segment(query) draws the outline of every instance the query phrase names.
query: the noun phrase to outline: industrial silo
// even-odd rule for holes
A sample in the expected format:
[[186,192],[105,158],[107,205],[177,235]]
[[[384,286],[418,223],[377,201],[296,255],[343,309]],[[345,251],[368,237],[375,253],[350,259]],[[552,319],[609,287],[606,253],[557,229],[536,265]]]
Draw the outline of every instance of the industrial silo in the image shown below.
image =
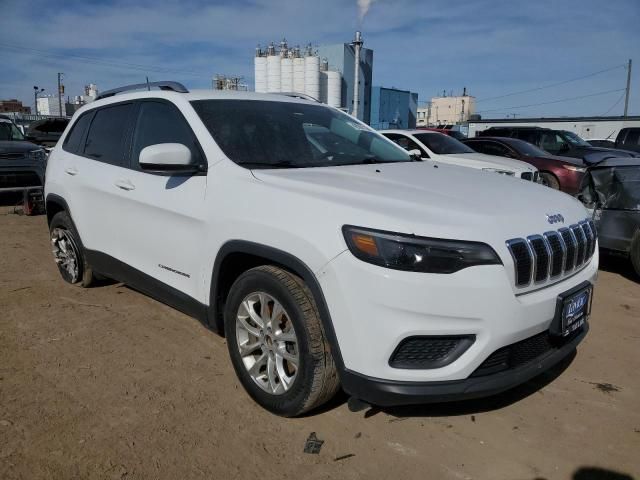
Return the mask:
[[293,63],[294,59],[288,56],[281,58],[281,92],[294,92],[294,70]]
[[342,107],[341,103],[342,93],[342,81],[341,74],[336,71],[326,71],[327,83],[326,103],[331,106],[338,108]]
[[307,48],[307,54],[304,59],[305,63],[305,91],[304,93],[316,99],[319,99],[320,93],[320,58],[312,52],[311,48]]
[[276,52],[273,43],[269,45],[267,53],[267,92],[271,93],[276,92],[276,93],[281,91],[281,57]]
[[256,50],[256,55],[254,59],[255,85],[255,91],[259,93],[267,93],[267,57],[264,56],[262,51],[259,46]]
[[294,50],[293,63],[293,92],[301,93],[305,93],[305,60],[301,57],[300,52],[300,48],[296,47]]
[[319,74],[320,86],[320,93],[319,97],[317,97],[320,102],[327,104],[327,96],[328,72],[326,71],[320,70]]

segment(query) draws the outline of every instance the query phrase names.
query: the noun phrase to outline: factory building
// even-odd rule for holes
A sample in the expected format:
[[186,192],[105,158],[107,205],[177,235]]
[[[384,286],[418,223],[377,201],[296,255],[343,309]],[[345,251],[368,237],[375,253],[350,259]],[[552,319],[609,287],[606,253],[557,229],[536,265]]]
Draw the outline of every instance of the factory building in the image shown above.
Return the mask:
[[356,39],[353,43],[346,43],[318,46],[318,53],[321,58],[327,58],[328,69],[342,73],[341,84],[341,105],[349,114],[353,112],[355,73],[356,50],[359,49],[358,98],[357,118],[367,123],[371,123],[371,106],[373,59],[373,50],[361,47],[362,43],[358,31]]
[[404,129],[416,127],[416,118],[417,112],[418,94],[406,90],[402,90],[378,86],[374,86],[372,90],[371,101],[371,111],[370,126],[376,129],[384,129],[395,128]]
[[[37,111],[39,115],[58,116],[65,116],[66,112],[61,113],[59,101],[58,96],[46,95],[48,96],[41,96],[37,98]],[[64,101],[63,103],[63,110],[64,108]]]
[[[258,45],[254,59],[255,77],[255,91],[265,93],[291,92],[303,93],[330,105],[356,115],[367,124],[371,118],[371,101],[373,61],[373,51],[362,47],[363,43],[360,32],[357,32],[353,42],[349,43],[319,46],[316,50],[309,45],[303,49],[296,47],[290,48],[284,39],[277,48],[272,42],[265,50]],[[354,102],[358,104],[354,113]],[[357,93],[353,86],[358,85]],[[356,58],[358,66],[356,70]]]
[[431,126],[448,125],[453,125],[469,121],[469,116],[475,114],[475,97],[466,94],[466,87],[462,96],[447,96],[431,97],[430,116],[427,120],[427,125]]
[[254,61],[255,75],[255,91],[261,93],[298,93],[307,95],[322,102],[338,108],[342,108],[342,76],[340,72],[330,69],[327,61],[321,59],[317,52],[309,45],[302,51],[299,47],[289,48],[284,39],[277,50],[273,42],[264,50],[259,46],[256,50]]

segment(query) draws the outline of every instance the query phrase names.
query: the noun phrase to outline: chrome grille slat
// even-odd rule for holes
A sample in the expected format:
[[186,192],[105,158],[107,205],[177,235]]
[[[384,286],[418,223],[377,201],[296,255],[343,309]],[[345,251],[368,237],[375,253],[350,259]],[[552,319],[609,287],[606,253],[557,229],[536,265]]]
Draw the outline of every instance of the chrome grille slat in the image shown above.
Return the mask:
[[585,220],[575,224],[562,228],[557,231],[548,231],[542,235],[536,234],[530,235],[525,238],[517,238],[506,241],[506,245],[514,262],[516,287],[521,288],[541,284],[570,274],[588,263],[595,252],[597,240],[597,233],[592,220]]

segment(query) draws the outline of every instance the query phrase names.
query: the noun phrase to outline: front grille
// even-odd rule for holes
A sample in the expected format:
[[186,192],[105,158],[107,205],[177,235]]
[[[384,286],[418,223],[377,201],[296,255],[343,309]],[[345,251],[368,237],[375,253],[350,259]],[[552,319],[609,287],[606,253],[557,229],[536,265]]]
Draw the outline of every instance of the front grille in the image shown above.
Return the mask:
[[581,328],[567,337],[553,337],[546,331],[505,347],[498,349],[487,358],[471,375],[473,377],[488,375],[502,371],[520,367],[538,359],[542,356],[560,348],[581,333]]
[[531,172],[524,172],[523,174],[522,172],[521,179],[528,181],[531,181],[533,176]]
[[33,172],[15,172],[13,173],[0,173],[0,188],[16,188],[36,186],[43,186],[39,176]]
[[532,235],[525,238],[509,239],[506,243],[514,261],[515,281],[517,287],[527,287],[532,283],[539,284],[568,273],[585,265],[594,254],[597,238],[595,227],[592,221],[585,220],[566,228],[562,228],[557,231],[546,232],[542,235]]
[[540,172],[536,171],[533,176],[533,180],[535,183],[539,183],[539,173]]
[[439,368],[452,362],[468,349],[475,339],[474,335],[464,335],[462,336],[414,336],[403,339],[392,354],[389,363],[390,367],[408,369],[422,369]]
[[1,160],[8,159],[12,160],[17,159],[21,159],[25,157],[25,153],[15,153],[9,152],[11,153],[0,153],[0,158]]

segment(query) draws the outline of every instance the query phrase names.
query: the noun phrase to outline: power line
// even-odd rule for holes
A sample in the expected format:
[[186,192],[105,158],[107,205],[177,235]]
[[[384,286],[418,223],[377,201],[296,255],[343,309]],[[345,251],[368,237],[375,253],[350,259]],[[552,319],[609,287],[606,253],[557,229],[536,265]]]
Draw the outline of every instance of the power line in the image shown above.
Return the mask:
[[602,116],[606,116],[608,114],[620,103],[625,96],[625,93],[623,93],[618,99]]
[[497,112],[496,111],[516,109],[521,108],[525,108],[558,103],[574,100],[598,96],[616,92],[624,91],[625,87],[620,89],[617,89],[599,92],[591,94],[565,98],[547,102],[543,102],[532,104],[526,105],[522,105],[510,107],[503,107],[496,109],[482,110],[475,113]]
[[615,70],[619,68],[626,68],[626,64],[621,64],[616,66],[605,69],[582,76],[558,82],[549,85],[538,87],[531,89],[519,91],[497,96],[478,99],[477,98],[476,103],[483,101],[493,100],[532,92],[555,87],[580,80],[588,78],[610,71]]
[[41,50],[4,43],[0,43],[0,48],[3,48],[16,51],[20,51],[43,57],[48,57],[61,58],[74,61],[79,61],[87,63],[118,68],[158,73],[171,73],[180,74],[210,78],[210,75],[205,75],[200,72],[185,70],[170,69],[161,67],[123,62],[116,62],[109,60],[104,60],[93,57],[70,54],[62,54],[50,51]]

